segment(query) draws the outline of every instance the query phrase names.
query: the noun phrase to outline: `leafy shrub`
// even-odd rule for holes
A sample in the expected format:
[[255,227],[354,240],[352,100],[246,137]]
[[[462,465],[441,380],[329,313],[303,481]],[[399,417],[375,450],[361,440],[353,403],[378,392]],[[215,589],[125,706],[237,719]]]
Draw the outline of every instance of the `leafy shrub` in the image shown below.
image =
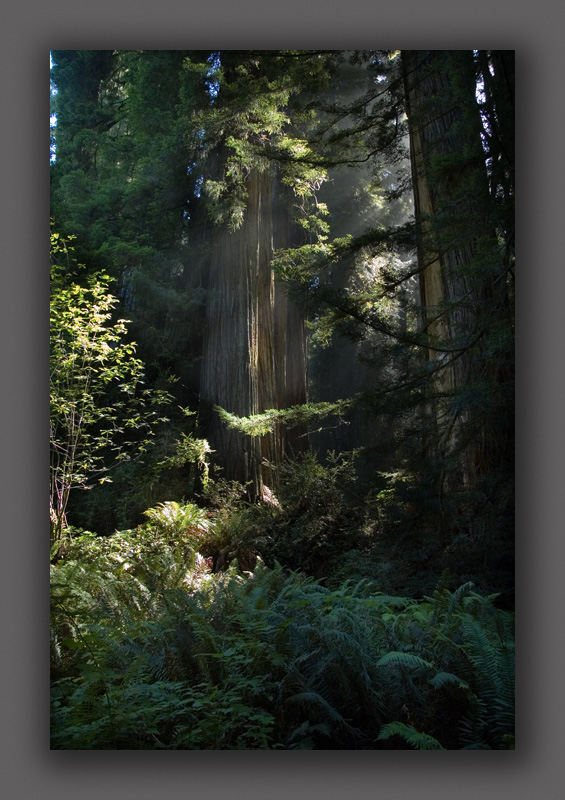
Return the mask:
[[246,486],[237,481],[228,481],[222,478],[210,478],[207,483],[202,492],[202,497],[205,501],[207,505],[226,515],[241,508],[245,505],[244,499],[246,495]]
[[356,479],[354,465],[356,454],[328,454],[326,465],[320,463],[316,455],[309,452],[300,458],[281,467],[281,487],[278,494],[281,508],[278,513],[271,512],[271,519],[265,521],[266,546],[261,549],[261,555],[270,566],[278,561],[291,569],[304,571],[317,578],[326,577],[334,569],[333,565],[348,551],[355,548],[366,548],[370,542],[362,498],[356,495],[354,487]]
[[135,356],[135,344],[125,338],[127,327],[125,319],[111,320],[119,299],[109,292],[110,278],[104,272],[88,276],[84,287],[75,274],[68,272],[72,235],[66,239],[54,231],[50,237],[51,248],[50,287],[50,499],[51,545],[55,547],[62,542],[70,493],[73,488],[84,488],[96,478],[101,482],[110,481],[107,473],[110,468],[146,451],[157,424],[168,419],[157,416],[157,410],[170,401],[171,396],[160,389],[143,389],[144,366]]

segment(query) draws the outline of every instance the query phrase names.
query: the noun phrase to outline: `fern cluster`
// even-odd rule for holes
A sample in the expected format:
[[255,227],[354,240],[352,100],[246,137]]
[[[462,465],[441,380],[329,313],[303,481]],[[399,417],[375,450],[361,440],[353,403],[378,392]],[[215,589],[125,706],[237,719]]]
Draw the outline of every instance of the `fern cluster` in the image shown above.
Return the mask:
[[52,748],[63,749],[505,749],[513,742],[513,639],[511,614],[496,609],[492,597],[480,596],[468,584],[453,593],[442,587],[423,601],[380,594],[364,582],[331,590],[305,574],[257,563],[253,573],[240,573],[235,562],[223,573],[213,574],[188,534],[171,539],[159,535],[152,522],[141,529],[102,539],[88,535],[74,541],[65,557],[52,568]]

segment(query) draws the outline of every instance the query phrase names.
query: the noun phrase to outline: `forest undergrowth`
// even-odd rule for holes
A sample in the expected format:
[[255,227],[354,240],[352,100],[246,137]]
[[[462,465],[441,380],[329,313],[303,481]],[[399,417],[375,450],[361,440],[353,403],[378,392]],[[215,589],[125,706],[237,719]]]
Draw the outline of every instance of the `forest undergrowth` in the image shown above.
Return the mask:
[[416,570],[417,553],[402,562],[385,538],[379,542],[384,516],[393,512],[390,492],[377,501],[355,495],[352,458],[336,458],[323,465],[311,454],[288,468],[278,495],[265,504],[244,504],[240,485],[212,481],[200,504],[168,501],[148,510],[143,525],[105,537],[71,528],[51,566],[51,748],[61,749],[514,749],[514,615],[497,596],[445,568],[432,556]]

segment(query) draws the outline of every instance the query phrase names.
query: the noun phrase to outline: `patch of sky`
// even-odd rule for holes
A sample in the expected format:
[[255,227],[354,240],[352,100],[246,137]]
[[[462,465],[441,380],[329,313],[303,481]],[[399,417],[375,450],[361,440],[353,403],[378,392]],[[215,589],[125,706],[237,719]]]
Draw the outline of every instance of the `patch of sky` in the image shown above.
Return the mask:
[[[51,134],[50,149],[50,163],[54,163],[56,160],[56,146],[54,138],[53,139],[53,133]],[[50,129],[56,128],[57,122],[57,117],[55,113],[50,113]],[[58,92],[56,87],[52,81],[50,81],[50,96],[51,98],[57,95]],[[50,51],[50,71],[54,65]]]
[[206,81],[208,92],[211,98],[211,103],[213,103],[218,94],[220,89],[220,85],[218,80],[213,80],[213,76],[219,71],[221,65],[220,52],[217,51],[212,53],[207,60],[210,66],[206,76],[212,80]]
[[[473,50],[474,59],[477,66],[475,95],[479,110],[482,123],[481,137],[483,149],[487,157],[485,161],[489,173],[492,165],[492,160],[489,156],[489,139],[492,135],[491,124],[486,109],[486,104],[487,100],[485,88],[484,78],[478,66],[478,50]],[[489,73],[494,76],[494,68],[489,61]]]

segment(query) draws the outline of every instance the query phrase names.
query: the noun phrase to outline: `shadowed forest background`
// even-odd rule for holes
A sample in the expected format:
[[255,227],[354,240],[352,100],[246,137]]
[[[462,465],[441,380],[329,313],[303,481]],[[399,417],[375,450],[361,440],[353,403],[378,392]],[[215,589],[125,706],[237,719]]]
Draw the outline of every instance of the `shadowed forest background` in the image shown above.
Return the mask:
[[514,51],[297,51],[53,50],[51,54],[51,645],[52,749],[514,749]]

